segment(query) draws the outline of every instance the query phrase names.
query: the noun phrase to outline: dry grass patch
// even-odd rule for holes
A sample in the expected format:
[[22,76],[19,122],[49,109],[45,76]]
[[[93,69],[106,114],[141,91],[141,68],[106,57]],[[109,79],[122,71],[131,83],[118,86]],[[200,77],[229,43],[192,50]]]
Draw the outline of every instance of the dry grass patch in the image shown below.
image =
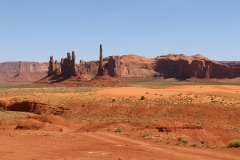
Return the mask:
[[229,143],[228,141],[227,148],[240,148],[240,139],[234,139],[236,140],[231,140]]

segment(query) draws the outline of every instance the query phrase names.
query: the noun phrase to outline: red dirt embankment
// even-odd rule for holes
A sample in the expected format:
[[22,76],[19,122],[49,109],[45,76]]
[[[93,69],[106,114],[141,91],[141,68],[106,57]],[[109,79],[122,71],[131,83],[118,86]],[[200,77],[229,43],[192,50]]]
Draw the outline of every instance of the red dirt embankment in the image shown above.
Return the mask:
[[[225,159],[235,160],[239,159],[239,149],[230,148],[225,148],[227,142],[233,139],[239,139],[239,127],[240,106],[229,97],[239,97],[239,87],[235,86],[179,86],[166,89],[156,90],[145,88],[136,88],[130,87],[105,89],[90,93],[93,98],[108,95],[106,102],[102,97],[101,103],[83,103],[78,102],[71,104],[57,104],[40,103],[33,101],[14,101],[11,103],[2,100],[0,106],[13,111],[26,111],[27,113],[18,112],[26,117],[18,118],[14,112],[6,111],[0,111],[0,151],[1,159],[124,159],[193,159],[208,160]],[[183,101],[184,96],[193,101],[200,99],[200,101],[207,101],[208,95],[213,94],[217,94],[224,97],[224,103],[230,103],[233,105],[207,105],[203,103],[187,105],[143,105],[159,99],[171,101],[168,96],[179,94],[183,95],[176,96],[179,101]],[[138,97],[141,95],[147,96],[145,100],[125,98],[134,95]],[[81,94],[80,99],[88,100],[90,95],[86,94]],[[126,100],[130,102],[135,104],[126,104]],[[46,90],[43,94],[47,95]],[[216,96],[215,99],[220,98]],[[125,99],[121,100],[123,96]]]

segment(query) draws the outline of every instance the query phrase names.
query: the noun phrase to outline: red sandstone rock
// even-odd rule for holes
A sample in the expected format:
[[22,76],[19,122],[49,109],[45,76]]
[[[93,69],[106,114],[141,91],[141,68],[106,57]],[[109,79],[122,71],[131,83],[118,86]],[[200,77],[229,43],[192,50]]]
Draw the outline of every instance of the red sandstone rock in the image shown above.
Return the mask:
[[158,62],[157,63],[156,71],[164,74],[164,77],[183,78],[189,78],[193,77],[200,78],[232,78],[239,77],[240,68],[232,68],[220,63],[213,61],[212,61],[205,57],[198,54],[194,56],[176,55],[174,55],[160,56],[156,58]]
[[[83,75],[99,76],[108,75],[112,77],[127,77],[129,78],[134,77],[138,78],[151,77],[156,77],[163,76],[166,78],[189,78],[193,77],[198,78],[232,78],[240,76],[240,65],[230,66],[230,67],[220,63],[211,60],[199,54],[192,56],[186,56],[183,54],[176,55],[172,54],[167,55],[159,56],[154,59],[142,57],[134,55],[115,56],[111,56],[107,58],[103,58],[102,51],[102,46],[100,43],[100,54],[99,61],[86,62],[83,60],[81,60],[79,65],[75,63],[75,54],[73,50],[72,57],[68,51],[67,58],[61,60],[61,72],[62,76],[71,76],[85,74]],[[50,70],[53,66],[49,66]],[[48,64],[51,65],[51,63]]]
[[8,62],[0,63],[0,82],[34,82],[47,76],[48,69],[49,63],[30,62],[25,62],[22,61],[18,62]]
[[60,74],[61,72],[59,65],[56,59],[55,63],[55,67],[54,74]]
[[120,77],[121,75],[121,61],[120,56],[110,56],[108,60],[108,74],[113,77]]
[[61,68],[61,72],[62,74],[66,71],[65,70],[64,58],[61,58],[60,66]]
[[48,63],[30,62],[19,61],[17,62],[8,62],[0,63],[0,74],[11,74],[15,75],[19,73],[35,73],[33,74],[42,73],[47,74],[49,64]]
[[76,56],[74,51],[72,51],[72,55],[71,66],[71,75],[75,76],[77,74],[77,70],[75,64],[76,66],[75,62],[76,60]]
[[67,58],[62,58],[60,64],[61,68],[61,72],[62,76],[66,76],[68,77],[77,75],[77,71],[78,73],[77,68],[75,63],[76,57],[75,53],[76,52],[72,51],[72,57],[69,51],[67,54]]
[[55,64],[53,58],[53,56],[50,56],[49,66],[48,71],[48,76],[50,76],[54,74],[55,68]]
[[101,76],[104,74],[103,62],[102,49],[102,44],[100,44],[100,53],[99,62],[98,75]]

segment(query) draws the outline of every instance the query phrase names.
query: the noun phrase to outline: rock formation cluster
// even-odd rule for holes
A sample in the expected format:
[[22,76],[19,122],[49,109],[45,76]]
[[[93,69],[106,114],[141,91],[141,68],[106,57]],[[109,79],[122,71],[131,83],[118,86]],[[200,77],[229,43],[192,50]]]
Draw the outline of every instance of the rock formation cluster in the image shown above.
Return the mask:
[[49,66],[48,71],[48,76],[59,74],[60,74],[63,76],[69,77],[70,76],[77,76],[75,75],[80,74],[98,75],[100,76],[109,74],[108,73],[108,71],[106,68],[107,60],[103,58],[102,48],[102,44],[100,44],[100,52],[99,61],[97,61],[85,62],[84,60],[80,60],[80,63],[78,64],[74,63],[76,62],[76,56],[74,51],[72,51],[72,56],[69,51],[66,58],[62,58],[60,64],[58,64],[56,60],[54,64],[53,56],[50,56]]
[[57,61],[57,59],[54,63],[53,56],[50,56],[49,66],[48,71],[48,76],[50,76],[56,74],[62,74],[64,76],[75,76],[77,73],[75,61],[76,59],[75,53],[76,52],[72,51],[72,57],[70,52],[67,53],[67,57],[66,58],[62,58],[60,63],[60,67],[59,64]]
[[186,56],[182,54],[176,55],[172,54],[161,56],[154,58],[147,58],[134,55],[114,56],[110,56],[106,58],[103,58],[103,53],[102,44],[100,44],[100,52],[99,61],[94,61],[86,62],[81,59],[79,64],[75,64],[76,56],[73,50],[72,55],[68,52],[67,54],[67,58],[61,58],[60,66],[55,60],[55,64],[52,55],[50,58],[49,64],[48,75],[50,76],[54,74],[60,74],[64,76],[74,76],[78,74],[86,74],[96,76],[108,75],[112,77],[155,77],[162,76],[166,78],[190,78],[194,77],[199,78],[231,78],[240,77],[240,65],[238,64],[228,66],[224,64],[217,62],[211,60],[199,54],[192,56]]

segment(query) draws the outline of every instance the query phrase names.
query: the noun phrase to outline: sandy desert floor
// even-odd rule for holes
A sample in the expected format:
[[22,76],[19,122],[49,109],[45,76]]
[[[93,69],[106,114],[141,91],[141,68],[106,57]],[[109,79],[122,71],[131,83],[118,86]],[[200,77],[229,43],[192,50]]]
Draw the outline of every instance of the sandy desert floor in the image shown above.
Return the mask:
[[229,159],[238,160],[240,151],[240,148],[227,148],[227,143],[234,139],[240,139],[240,86],[230,85],[206,85],[177,85],[171,86],[161,89],[144,88],[140,86],[131,87],[109,88],[76,87],[16,88],[0,88],[0,151],[1,159],[87,159],[114,159],[118,160],[133,159],[165,159],[169,160],[182,159],[193,159],[210,160]]

